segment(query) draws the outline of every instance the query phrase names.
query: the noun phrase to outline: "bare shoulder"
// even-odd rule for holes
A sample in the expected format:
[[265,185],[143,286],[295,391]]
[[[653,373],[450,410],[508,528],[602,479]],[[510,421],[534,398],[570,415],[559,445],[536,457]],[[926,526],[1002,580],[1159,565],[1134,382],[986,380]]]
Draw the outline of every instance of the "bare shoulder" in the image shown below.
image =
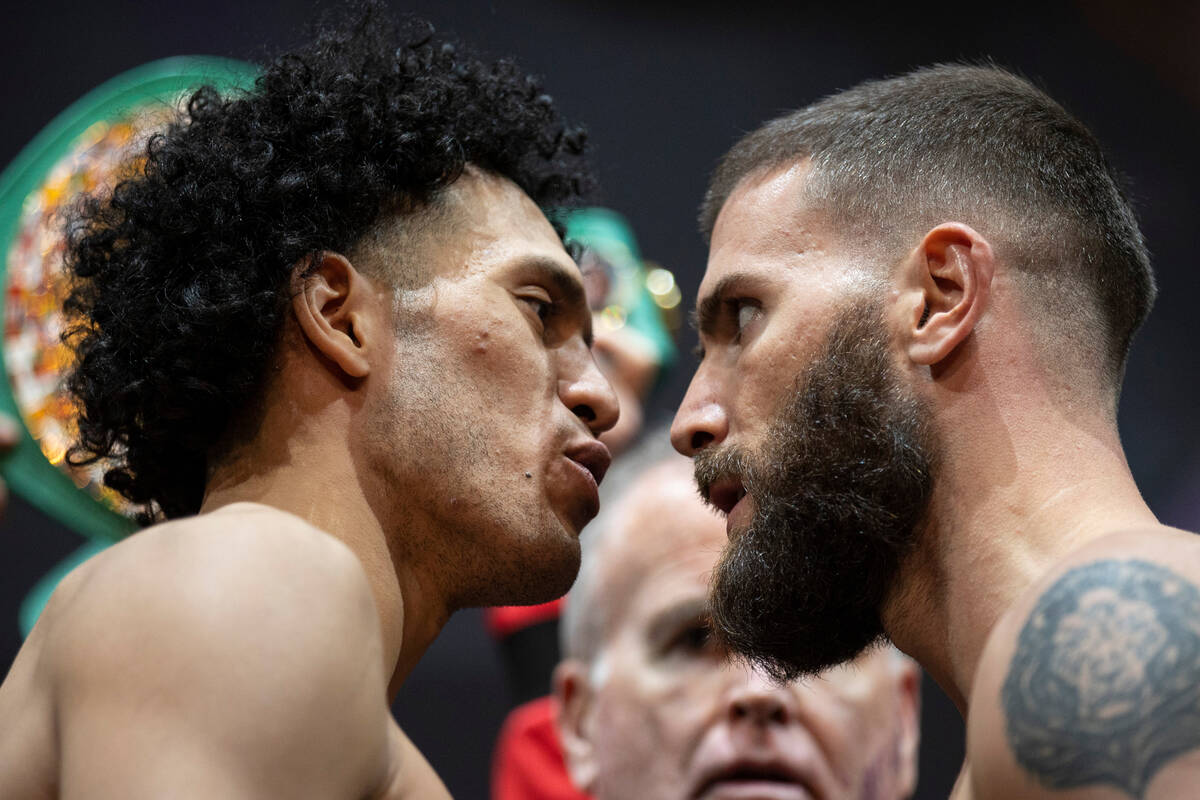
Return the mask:
[[[83,566],[52,599],[43,621],[44,659],[53,674],[60,716],[64,789],[75,779],[92,787],[97,774],[117,777],[112,797],[128,789],[119,772],[128,764],[127,779],[142,787],[178,779],[168,765],[180,761],[216,782],[203,788],[211,796],[240,796],[247,786],[292,796],[345,796],[346,787],[366,797],[386,776],[388,753],[386,685],[378,619],[364,572],[347,547],[289,514],[247,506],[144,530]],[[179,752],[148,767],[144,755],[170,741]],[[131,732],[121,737],[104,736],[105,729]]]
[[1200,536],[1158,526],[1116,533],[1085,546],[1058,564],[1004,615],[989,637],[972,689],[968,727],[968,756],[974,797],[1133,798],[1158,799],[1192,797],[1200,778]]
[[98,640],[97,629],[116,634],[152,629],[184,644],[197,638],[191,633],[212,628],[222,631],[218,640],[230,643],[239,638],[270,639],[296,633],[295,626],[309,627],[332,615],[342,622],[337,636],[349,631],[370,637],[374,612],[366,578],[355,556],[343,544],[293,515],[263,507],[250,506],[155,526],[133,536],[85,563],[65,580],[47,607],[47,646],[68,651],[86,649]]

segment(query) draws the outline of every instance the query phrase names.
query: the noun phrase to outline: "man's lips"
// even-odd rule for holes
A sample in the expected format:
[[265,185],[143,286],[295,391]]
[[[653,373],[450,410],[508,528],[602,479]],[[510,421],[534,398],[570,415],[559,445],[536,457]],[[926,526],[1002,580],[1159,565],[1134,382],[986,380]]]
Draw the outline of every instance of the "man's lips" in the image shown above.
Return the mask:
[[746,492],[739,477],[735,476],[730,476],[718,480],[709,485],[707,493],[707,499],[709,503],[727,516],[739,502],[746,496]]
[[566,485],[574,485],[575,489],[568,489],[575,498],[570,504],[569,516],[577,532],[599,513],[599,495],[598,488],[611,462],[611,456],[606,446],[595,440],[584,440],[569,446],[564,453],[564,463],[569,465],[568,473],[577,476]]
[[607,447],[602,443],[596,440],[584,440],[567,448],[565,455],[570,459],[583,467],[590,473],[595,484],[599,486],[611,463],[612,457]]
[[715,800],[722,798],[745,800],[759,799],[782,800],[812,800],[816,795],[809,777],[800,770],[782,760],[759,761],[751,760],[740,760],[708,771],[693,796],[699,800]]

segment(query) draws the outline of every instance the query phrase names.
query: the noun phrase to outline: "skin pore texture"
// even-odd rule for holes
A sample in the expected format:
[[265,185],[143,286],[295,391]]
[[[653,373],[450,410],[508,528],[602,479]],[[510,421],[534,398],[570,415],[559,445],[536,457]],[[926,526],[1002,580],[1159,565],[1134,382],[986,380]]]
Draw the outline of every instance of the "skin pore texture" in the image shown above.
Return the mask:
[[392,721],[387,704],[452,612],[468,604],[546,600],[569,587],[579,565],[579,529],[597,512],[596,487],[609,459],[596,437],[616,421],[616,399],[589,354],[590,319],[578,270],[539,208],[513,183],[470,166],[440,197],[439,220],[406,257],[426,259],[431,281],[422,288],[392,290],[378,252],[324,253],[317,263],[297,268],[291,307],[255,435],[229,452],[212,473],[200,515],[155,526],[104,552],[64,580],[0,689],[0,718],[25,721],[0,732],[0,797],[445,797],[445,787]]
[[675,458],[648,469],[617,503],[598,540],[588,539],[584,555],[595,574],[583,596],[569,595],[568,603],[606,600],[593,658],[569,657],[555,671],[555,690],[561,706],[559,729],[573,782],[598,800],[638,797],[647,800],[740,798],[744,800],[892,800],[910,796],[916,777],[918,671],[912,662],[889,648],[876,649],[815,679],[778,684],[742,661],[733,659],[708,636],[706,606],[709,578],[725,541],[724,521],[697,498],[687,460]]
[[[578,531],[595,512],[587,479],[569,455],[615,422],[616,400],[592,361],[584,337],[591,322],[580,292],[578,271],[540,211],[510,182],[473,170],[448,190],[452,217],[433,254],[435,275],[428,286],[393,297],[386,288],[360,274],[368,308],[357,314],[320,282],[306,291],[335,298],[325,305],[332,319],[301,313],[300,329],[311,325],[332,342],[321,360],[299,345],[288,350],[301,363],[280,373],[293,378],[279,388],[280,404],[269,403],[262,429],[284,428],[286,435],[259,436],[261,442],[286,442],[289,453],[239,453],[230,471],[255,476],[227,487],[220,468],[211,482],[204,509],[246,500],[297,511],[322,529],[355,538],[370,577],[374,566],[388,652],[400,653],[396,678],[401,681],[454,609],[497,602],[495,595],[532,603],[568,588],[579,563]],[[380,376],[375,389],[345,402],[329,402],[312,388],[323,383],[339,398],[343,376],[327,368],[327,359],[345,359],[344,374],[366,369]],[[368,325],[385,346],[355,345]],[[329,440],[348,427],[357,449]],[[359,477],[354,481],[331,480],[338,472]],[[312,403],[295,413],[287,403]]]
[[[1195,662],[1171,656],[1170,637],[1134,641],[1135,620],[1153,618],[1167,631],[1176,617],[1163,603],[1200,579],[1200,549],[1194,536],[1158,524],[1134,485],[1116,433],[1114,390],[1099,380],[1076,380],[1090,365],[1062,361],[1062,352],[1042,343],[1043,321],[1032,316],[1024,289],[990,242],[970,226],[950,219],[914,235],[907,250],[885,265],[840,241],[823,216],[803,200],[807,163],[748,176],[734,190],[715,221],[709,262],[697,301],[704,356],[672,428],[673,443],[685,455],[730,446],[753,457],[768,451],[771,427],[788,404],[797,377],[824,354],[834,322],[855,309],[880,308],[892,371],[927,411],[936,454],[931,495],[906,555],[898,562],[879,611],[883,629],[896,645],[924,665],[968,719],[968,765],[956,790],[959,797],[1184,797],[1172,789],[1196,778],[1198,741],[1189,740],[1188,755],[1168,761],[1154,726],[1179,726],[1181,718],[1165,715],[1125,720],[1115,702],[1094,724],[1126,725],[1145,746],[1135,757],[1153,766],[1137,782],[1096,770],[1048,773],[1025,754],[1019,723],[1039,706],[1021,694],[1032,690],[1013,659],[1018,637],[1070,682],[1093,673],[1089,697],[1102,697],[1119,684],[1078,644],[1088,636],[1106,637],[1128,683],[1153,696],[1171,681],[1194,684]],[[1172,576],[1158,595],[1138,588],[1152,568],[1098,567],[1073,580],[1074,593],[1052,607],[1038,606],[1039,598],[1078,568],[1133,558],[1168,569]],[[735,541],[753,520],[757,501],[734,482],[715,486],[708,499],[727,513],[728,536]],[[1148,640],[1171,666],[1160,687],[1149,667],[1157,651],[1144,652]],[[1062,736],[1069,738],[1084,726],[1071,715]],[[833,581],[828,592],[857,592],[856,586]],[[1083,715],[1088,706],[1079,702],[1060,713]],[[1101,609],[1123,609],[1113,622]],[[1085,750],[1080,763],[1103,757]]]

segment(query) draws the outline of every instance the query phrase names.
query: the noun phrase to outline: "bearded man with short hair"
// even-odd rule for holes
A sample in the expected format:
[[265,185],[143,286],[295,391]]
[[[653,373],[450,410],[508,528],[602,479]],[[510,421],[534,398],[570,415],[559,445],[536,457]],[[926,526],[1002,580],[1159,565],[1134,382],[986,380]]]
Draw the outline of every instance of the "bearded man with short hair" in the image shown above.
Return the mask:
[[1200,539],[1158,523],[1138,492],[1121,449],[1116,414],[1125,358],[1156,293],[1146,248],[1118,178],[1088,129],[1030,83],[996,68],[947,65],[858,86],[771,122],[746,136],[725,156],[712,179],[700,218],[712,249],[697,303],[703,358],[673,425],[674,446],[694,458],[701,492],[726,514],[730,542],[714,578],[713,614],[724,642],[782,678],[812,673],[849,659],[885,636],[927,668],[968,720],[967,760],[954,796],[984,798],[1191,797],[1200,770]]

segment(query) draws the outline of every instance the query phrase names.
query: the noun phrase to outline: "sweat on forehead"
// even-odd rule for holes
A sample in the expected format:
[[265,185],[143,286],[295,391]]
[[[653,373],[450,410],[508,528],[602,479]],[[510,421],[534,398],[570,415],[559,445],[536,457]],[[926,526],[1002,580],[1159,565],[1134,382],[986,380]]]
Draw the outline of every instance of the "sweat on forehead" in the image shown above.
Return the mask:
[[[733,189],[722,205],[713,222],[712,235],[716,236],[718,229],[745,225],[746,219],[731,220],[732,205],[750,193],[754,194],[755,205],[772,212],[761,217],[756,224],[762,233],[798,252],[810,251],[829,244],[825,240],[836,231],[828,222],[828,216],[812,199],[808,190],[814,171],[810,160],[806,158],[798,161],[760,168],[745,176]],[[803,216],[808,224],[797,226],[797,216]],[[814,235],[818,231],[825,235]]]
[[855,225],[846,223],[812,187],[822,179],[809,159],[764,167],[747,174],[731,191],[714,220],[710,240],[709,266],[721,261],[754,263],[758,259],[777,259],[786,254],[795,265],[807,268],[824,262],[822,256],[833,253],[842,254],[855,269],[848,272],[841,268],[829,278],[852,277],[856,280],[886,278],[894,264],[897,245],[904,238],[877,232],[866,235]]

